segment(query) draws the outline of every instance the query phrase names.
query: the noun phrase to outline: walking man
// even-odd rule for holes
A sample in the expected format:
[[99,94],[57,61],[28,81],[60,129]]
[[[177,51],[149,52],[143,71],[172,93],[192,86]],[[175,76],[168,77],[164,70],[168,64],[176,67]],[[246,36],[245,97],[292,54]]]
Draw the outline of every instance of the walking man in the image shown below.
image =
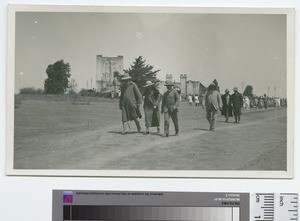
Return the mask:
[[232,113],[231,99],[230,95],[229,91],[230,92],[228,88],[227,90],[226,88],[224,96],[223,94],[222,97],[222,104],[223,102],[222,111],[221,113],[224,117],[225,115],[225,122],[229,122],[227,121],[230,119],[228,118],[233,116]]
[[161,95],[154,85],[151,81],[147,81],[145,87],[144,85],[145,90],[143,94],[144,102],[145,120],[146,130],[145,134],[150,134],[149,129],[151,127],[157,127],[157,133],[160,133],[160,116],[159,105],[161,97]]
[[142,117],[139,109],[140,105],[142,102],[142,96],[140,91],[135,83],[131,81],[131,77],[129,75],[125,74],[121,79],[122,84],[121,89],[121,94],[120,98],[119,107],[122,112],[123,135],[127,134],[126,122],[127,123],[129,127],[128,121],[134,121],[137,127],[138,132],[142,131],[141,130],[140,124],[138,119]]
[[241,114],[241,109],[243,106],[243,96],[238,92],[238,88],[236,87],[234,87],[233,91],[235,92],[231,95],[231,99],[233,110],[234,115],[235,119],[235,122],[233,123],[239,123],[240,121],[240,117],[242,113]]
[[180,100],[178,92],[173,88],[174,84],[170,82],[166,82],[165,86],[167,87],[167,91],[165,92],[163,96],[162,101],[161,113],[164,114],[164,133],[163,137],[168,137],[169,135],[169,124],[170,116],[174,124],[175,130],[175,135],[176,137],[179,133],[178,116],[177,116],[179,104]]
[[208,90],[205,96],[205,100],[206,114],[207,119],[210,125],[210,130],[213,131],[215,130],[215,126],[217,117],[218,110],[221,110],[222,106],[222,102],[220,93],[216,89],[216,85],[213,83],[211,83],[208,88]]

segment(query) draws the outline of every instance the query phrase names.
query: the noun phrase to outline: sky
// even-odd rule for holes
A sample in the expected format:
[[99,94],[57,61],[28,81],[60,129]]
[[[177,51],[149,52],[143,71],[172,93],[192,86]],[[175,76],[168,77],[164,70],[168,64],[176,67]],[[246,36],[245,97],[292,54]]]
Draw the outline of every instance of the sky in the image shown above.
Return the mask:
[[253,85],[255,95],[268,94],[268,87],[270,96],[286,97],[286,15],[270,15],[216,14],[194,14],[110,13],[48,12],[17,12],[16,19],[16,50],[15,65],[16,87],[15,92],[24,87],[43,88],[43,82],[47,78],[46,71],[47,66],[61,59],[70,64],[71,68],[71,78],[75,79],[79,88],[86,88],[86,81],[95,81],[96,67],[96,55],[102,55],[106,57],[124,56],[124,69],[128,69],[136,57],[141,56],[156,69],[160,69],[158,76],[161,80],[165,80],[165,74],[172,74],[175,80],[179,81],[180,74],[186,74],[189,80],[199,81],[206,86],[216,78],[219,83],[222,92],[227,88],[231,90],[236,86],[240,91],[248,85]]

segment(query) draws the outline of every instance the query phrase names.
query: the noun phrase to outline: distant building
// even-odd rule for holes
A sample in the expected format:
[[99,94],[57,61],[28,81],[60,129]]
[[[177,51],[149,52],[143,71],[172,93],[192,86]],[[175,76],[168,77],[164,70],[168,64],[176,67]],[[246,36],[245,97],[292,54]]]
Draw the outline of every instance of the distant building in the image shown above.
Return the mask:
[[176,87],[180,88],[182,98],[186,98],[188,94],[194,95],[196,94],[201,95],[205,93],[207,89],[201,82],[197,81],[187,80],[187,75],[185,74],[181,74],[180,77],[180,81],[178,82],[176,82],[173,78],[172,74],[167,74],[166,77],[166,81],[171,82],[173,82],[175,86]]
[[123,70],[124,62],[123,56],[111,57],[104,57],[101,55],[97,55],[96,58],[96,76],[95,89],[98,91],[112,91],[117,92],[117,87],[118,83],[117,79],[114,75],[115,71],[122,75],[123,74]]
[[[124,60],[123,56],[111,57],[104,57],[101,55],[96,55],[96,76],[95,87],[96,91],[103,92],[111,92],[118,93],[119,83],[117,79],[114,75],[115,71],[122,75],[124,74],[123,72],[124,64]],[[180,81],[176,82],[173,78],[172,74],[166,74],[166,81],[173,82],[176,87],[180,89],[182,98],[186,98],[189,93],[193,95],[198,94],[200,96],[206,92],[206,87],[198,81],[187,80],[187,74],[180,74]],[[164,81],[159,89],[163,92],[165,89],[164,85],[163,87]],[[93,83],[91,79],[91,84]]]

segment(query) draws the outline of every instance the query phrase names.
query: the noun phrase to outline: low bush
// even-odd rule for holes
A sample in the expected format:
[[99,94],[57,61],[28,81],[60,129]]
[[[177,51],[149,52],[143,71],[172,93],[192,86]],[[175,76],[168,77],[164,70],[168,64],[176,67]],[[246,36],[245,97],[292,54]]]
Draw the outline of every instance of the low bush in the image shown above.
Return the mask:
[[20,90],[20,94],[44,94],[44,91],[41,89],[36,89],[33,87],[27,87],[25,88],[21,88]]

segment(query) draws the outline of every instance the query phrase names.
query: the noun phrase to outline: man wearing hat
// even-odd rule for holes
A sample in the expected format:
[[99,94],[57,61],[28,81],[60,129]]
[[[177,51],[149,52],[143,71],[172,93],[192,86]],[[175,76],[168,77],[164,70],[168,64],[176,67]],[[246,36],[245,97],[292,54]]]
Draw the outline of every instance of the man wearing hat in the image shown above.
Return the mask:
[[161,132],[160,131],[160,116],[159,105],[161,97],[161,95],[154,85],[151,81],[147,81],[145,85],[144,86],[145,89],[143,95],[144,99],[144,103],[145,119],[146,130],[145,134],[149,134],[149,128],[152,127],[157,127],[157,133]]
[[142,96],[140,91],[135,83],[131,81],[131,77],[127,74],[126,74],[122,76],[121,81],[121,94],[120,98],[119,107],[122,111],[122,118],[123,130],[122,134],[124,135],[127,134],[127,130],[125,124],[129,121],[134,121],[137,127],[138,132],[142,131],[141,130],[140,124],[138,118],[142,117],[140,112],[139,107],[142,102]]
[[215,130],[215,126],[217,117],[218,110],[221,110],[222,106],[222,102],[220,93],[216,89],[216,85],[213,83],[211,83],[208,88],[207,92],[205,96],[206,115],[208,121],[210,125],[210,130],[213,131]]
[[180,99],[178,92],[173,88],[174,84],[171,82],[166,82],[165,85],[167,87],[167,91],[165,92],[163,96],[162,101],[161,113],[164,114],[164,137],[168,137],[169,135],[169,120],[171,116],[171,118],[174,124],[176,137],[179,133],[178,116],[177,116]]
[[225,115],[225,122],[229,122],[227,121],[230,119],[228,118],[233,116],[232,114],[231,97],[229,92],[230,92],[228,88],[227,90],[226,88],[224,96],[223,94],[222,97],[222,102],[223,104],[221,113],[224,117]]
[[242,106],[243,108],[243,96],[238,92],[238,88],[236,87],[235,86],[233,90],[234,92],[231,96],[231,101],[234,115],[235,121],[234,123],[238,123],[240,122],[241,110]]

